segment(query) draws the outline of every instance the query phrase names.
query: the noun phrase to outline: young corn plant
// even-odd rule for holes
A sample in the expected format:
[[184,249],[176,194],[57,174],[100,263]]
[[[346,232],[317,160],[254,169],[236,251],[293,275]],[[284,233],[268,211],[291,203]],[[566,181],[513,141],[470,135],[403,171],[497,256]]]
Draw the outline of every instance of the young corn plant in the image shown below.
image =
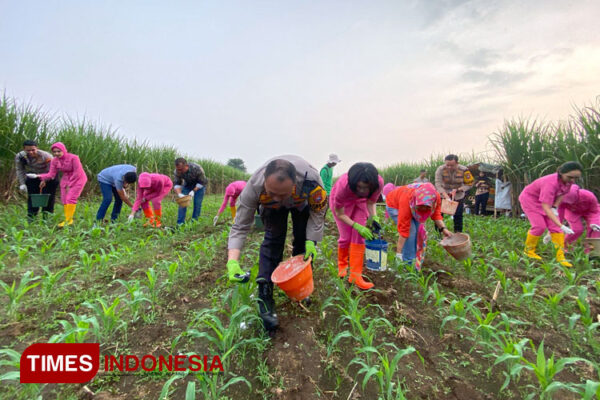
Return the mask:
[[63,333],[54,335],[49,340],[50,343],[84,343],[91,330],[99,330],[98,322],[95,317],[81,316],[72,313],[68,313],[72,318],[74,323],[73,325],[69,322],[65,320],[60,320],[58,321],[64,329]]
[[45,301],[48,306],[50,305],[47,301],[51,296],[52,293],[55,289],[56,285],[61,278],[69,271],[74,268],[74,265],[69,266],[61,269],[55,272],[50,271],[49,267],[45,265],[40,266],[46,274],[42,278],[42,287],[41,291],[42,293],[42,297]]
[[40,279],[39,275],[32,278],[33,272],[28,270],[21,278],[18,287],[15,280],[11,286],[0,280],[0,286],[3,290],[5,295],[8,297],[9,301],[7,309],[8,313],[7,314],[11,317],[17,316],[17,312],[21,301],[24,295],[37,286],[42,282],[31,283]]
[[145,271],[147,279],[145,282],[145,284],[149,291],[152,309],[154,311],[156,306],[158,303],[160,289],[160,285],[158,283],[158,274],[156,270],[152,267]]
[[123,331],[126,341],[127,326],[127,322],[121,319],[122,308],[118,308],[121,299],[117,296],[109,307],[104,299],[100,298],[93,302],[86,301],[82,305],[90,309],[94,312],[94,316],[99,323],[98,325],[94,327],[94,334],[99,341],[112,338],[118,331]]
[[401,359],[405,356],[416,352],[423,363],[423,359],[414,347],[410,346],[404,349],[400,350],[392,344],[388,346],[397,351],[391,359],[390,352],[386,349],[381,351],[374,347],[363,347],[358,350],[358,354],[363,353],[374,355],[377,361],[373,364],[369,364],[357,357],[352,360],[350,364],[356,364],[361,367],[358,372],[358,375],[364,374],[362,385],[363,391],[370,379],[374,378],[378,385],[380,399],[389,400],[405,399],[404,392],[401,384],[395,376]]
[[520,366],[524,369],[533,371],[538,381],[538,386],[535,394],[539,394],[541,400],[552,399],[552,393],[561,389],[568,390],[572,392],[577,392],[577,385],[573,383],[566,383],[554,380],[555,376],[563,370],[568,365],[578,362],[590,362],[585,359],[578,357],[567,357],[559,359],[556,362],[553,354],[547,359],[544,352],[544,343],[542,340],[536,352],[535,346],[531,341],[531,347],[536,356],[536,363],[531,362],[524,357],[521,357],[521,362]]
[[[152,303],[150,299],[145,295],[141,287],[141,283],[137,280],[131,281],[126,281],[119,279],[116,281],[121,284],[127,291],[127,295],[125,296],[124,301],[127,305],[132,315],[132,322],[136,322],[139,318],[140,314],[143,310],[143,303]],[[142,312],[142,316],[146,315]]]
[[552,320],[555,325],[558,325],[559,311],[559,305],[562,300],[574,286],[568,286],[558,293],[552,294],[548,294],[544,300],[550,309],[551,313]]

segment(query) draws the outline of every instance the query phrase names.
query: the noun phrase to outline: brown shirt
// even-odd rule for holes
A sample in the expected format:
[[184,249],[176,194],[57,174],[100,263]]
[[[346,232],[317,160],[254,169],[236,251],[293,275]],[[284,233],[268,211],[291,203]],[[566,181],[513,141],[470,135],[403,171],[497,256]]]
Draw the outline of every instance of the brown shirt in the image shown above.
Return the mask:
[[278,208],[282,206],[272,200],[264,190],[264,174],[267,164],[274,159],[283,159],[292,163],[296,169],[296,183],[292,195],[282,207],[302,209],[310,206],[310,214],[306,229],[306,239],[318,242],[322,240],[325,214],[327,206],[327,193],[323,188],[323,184],[318,171],[301,157],[293,155],[284,155],[269,160],[252,175],[239,197],[236,217],[233,225],[230,230],[228,244],[228,249],[241,249],[254,221],[254,215],[259,206],[270,208]]
[[464,198],[466,193],[473,186],[474,179],[467,167],[459,164],[456,169],[451,169],[443,165],[438,168],[435,173],[435,187],[440,194],[449,193],[456,189],[456,193],[454,200],[458,201]]
[[35,157],[29,157],[25,151],[21,151],[15,155],[15,160],[16,174],[20,185],[25,184],[27,173],[43,174],[49,172],[50,162],[52,160],[53,156],[47,152],[38,149]]

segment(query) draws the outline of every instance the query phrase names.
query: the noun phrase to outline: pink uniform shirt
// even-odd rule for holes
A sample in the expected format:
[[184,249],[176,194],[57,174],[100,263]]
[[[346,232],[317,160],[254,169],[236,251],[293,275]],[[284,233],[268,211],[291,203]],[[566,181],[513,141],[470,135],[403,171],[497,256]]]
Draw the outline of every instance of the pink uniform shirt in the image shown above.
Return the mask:
[[559,216],[566,210],[568,210],[572,213],[581,216],[586,215],[596,214],[600,212],[600,208],[596,196],[590,191],[580,188],[576,185],[572,185],[569,193],[564,196],[559,208]]
[[391,191],[392,191],[397,187],[392,183],[387,183],[389,184],[385,184],[384,188],[383,186],[382,194],[384,197],[388,195]]
[[[136,195],[136,199],[133,205],[132,212],[138,211],[139,207],[145,208],[144,206],[148,201],[152,201],[155,209],[160,209],[160,201],[166,196],[173,186],[171,179],[165,175],[154,173],[148,173],[144,172],[139,175]],[[157,201],[157,205],[153,203]]]
[[230,206],[230,207],[235,206],[236,199],[237,199],[246,185],[246,181],[234,181],[227,186],[225,192],[225,196],[222,204],[217,213],[221,213],[224,211],[228,201]]
[[533,182],[525,187],[519,197],[520,202],[523,208],[540,208],[542,203],[553,205],[557,198],[568,193],[572,184],[563,182],[558,175],[558,173],[547,175],[537,179]]
[[64,143],[58,142],[51,146],[51,148],[58,148],[63,152],[63,156],[59,157],[55,157],[51,160],[49,172],[44,174],[39,175],[40,179],[45,180],[54,179],[59,171],[63,173],[60,183],[60,187],[70,187],[78,185],[84,185],[88,180],[78,156],[74,154],[68,153]]
[[76,204],[87,181],[87,177],[83,169],[82,165],[78,156],[67,152],[65,145],[60,142],[52,144],[51,149],[56,148],[60,149],[64,154],[60,157],[55,157],[51,160],[50,165],[49,172],[44,174],[39,175],[40,179],[45,180],[54,179],[58,172],[62,172],[62,177],[60,181],[61,197],[62,204]]

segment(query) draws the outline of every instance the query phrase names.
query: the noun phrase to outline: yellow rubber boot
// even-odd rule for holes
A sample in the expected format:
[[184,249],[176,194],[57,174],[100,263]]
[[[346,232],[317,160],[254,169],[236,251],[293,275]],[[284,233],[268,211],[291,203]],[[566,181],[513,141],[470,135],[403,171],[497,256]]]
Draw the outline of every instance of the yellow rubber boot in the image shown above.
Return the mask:
[[232,217],[232,219],[235,220],[236,212],[236,206],[232,206],[231,205],[230,210]]
[[347,275],[347,271],[349,262],[349,257],[350,249],[348,248],[344,248],[338,247],[338,277],[344,277]]
[[536,254],[536,249],[541,236],[537,236],[533,235],[529,232],[528,232],[525,244],[525,249],[524,251],[526,256],[530,258],[538,260],[543,260],[540,256]]
[[73,217],[75,212],[76,206],[76,204],[65,204],[64,207],[65,221],[61,222],[58,226],[62,228],[66,225],[72,225],[73,223]]
[[556,259],[562,266],[567,267],[572,267],[572,264],[566,260],[564,252],[564,247],[565,233],[551,233],[551,238],[554,245],[556,249]]
[[145,222],[143,226],[145,227],[154,225],[154,221],[155,219],[154,214],[152,208],[148,207],[150,208],[144,209],[143,210],[144,214],[147,219],[146,224]]
[[365,281],[362,275],[363,268],[364,264],[364,257],[366,248],[366,244],[357,244],[351,243],[350,246],[349,258],[350,270],[350,275],[348,281],[354,284],[361,289],[366,290],[371,288],[375,285],[373,283]]

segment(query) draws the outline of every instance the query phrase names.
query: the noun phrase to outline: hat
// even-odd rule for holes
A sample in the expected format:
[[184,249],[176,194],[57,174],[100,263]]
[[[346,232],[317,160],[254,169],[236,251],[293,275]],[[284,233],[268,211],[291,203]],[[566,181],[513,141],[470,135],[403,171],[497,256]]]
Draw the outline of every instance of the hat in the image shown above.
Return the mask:
[[328,163],[335,163],[337,164],[341,162],[341,161],[337,155],[338,154],[330,154],[329,156]]

